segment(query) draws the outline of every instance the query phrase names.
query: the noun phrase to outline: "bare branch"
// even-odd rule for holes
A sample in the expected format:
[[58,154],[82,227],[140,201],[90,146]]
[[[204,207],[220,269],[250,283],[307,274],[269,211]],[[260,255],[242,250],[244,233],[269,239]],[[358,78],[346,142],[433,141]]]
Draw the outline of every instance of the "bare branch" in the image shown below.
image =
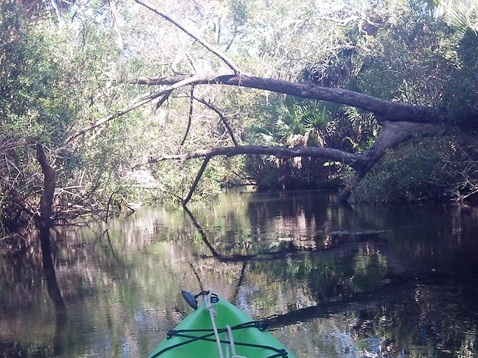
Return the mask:
[[160,108],[165,101],[169,98],[173,91],[174,90],[169,90],[164,93],[162,97],[158,102],[156,105],[156,110]]
[[140,98],[136,100],[130,105],[117,112],[105,117],[94,123],[79,130],[68,137],[65,141],[65,145],[67,145],[83,134],[126,114],[152,101],[157,98],[164,96],[158,103],[156,107],[159,108],[170,95],[176,89],[192,84],[197,81],[197,77],[193,76],[191,77],[186,77],[179,81],[169,84],[167,88],[154,92],[151,94]]
[[200,98],[194,97],[195,100],[201,103],[209,108],[217,114],[224,125],[229,134],[229,135],[235,146],[239,145],[231,128],[225,116],[214,106],[210,103]]
[[190,130],[191,125],[192,121],[193,113],[194,105],[193,107],[194,93],[194,86],[192,86],[190,92],[189,100],[189,105],[188,122],[186,130],[183,138],[180,144],[180,147],[182,147],[185,143]]
[[161,90],[154,93],[146,97],[141,98],[129,106],[126,107],[119,111],[101,119],[94,123],[79,130],[68,137],[65,141],[65,145],[69,144],[77,138],[86,133],[98,127],[126,114],[139,107],[150,102],[156,98],[160,97],[162,95],[166,95],[172,90]]
[[197,186],[206,168],[208,163],[212,156],[206,156],[203,162],[199,171],[196,176],[187,196],[183,201],[182,205],[185,207],[192,197]]
[[160,16],[174,25],[205,47],[209,51],[215,55],[223,61],[229,68],[233,70],[236,75],[238,75],[243,72],[240,69],[230,58],[220,51],[216,49],[199,36],[194,34],[172,18],[161,11],[144,2],[139,0],[135,0],[135,2],[145,7]]

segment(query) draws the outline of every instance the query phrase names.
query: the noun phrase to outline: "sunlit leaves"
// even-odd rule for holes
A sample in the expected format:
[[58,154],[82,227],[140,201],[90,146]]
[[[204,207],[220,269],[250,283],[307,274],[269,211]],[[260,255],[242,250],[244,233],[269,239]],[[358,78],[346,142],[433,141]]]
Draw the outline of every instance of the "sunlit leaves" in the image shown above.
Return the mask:
[[446,22],[457,31],[462,34],[463,34],[469,29],[473,31],[478,31],[478,5],[476,1],[472,0],[442,0],[440,1],[435,1],[435,4],[437,16],[443,16]]

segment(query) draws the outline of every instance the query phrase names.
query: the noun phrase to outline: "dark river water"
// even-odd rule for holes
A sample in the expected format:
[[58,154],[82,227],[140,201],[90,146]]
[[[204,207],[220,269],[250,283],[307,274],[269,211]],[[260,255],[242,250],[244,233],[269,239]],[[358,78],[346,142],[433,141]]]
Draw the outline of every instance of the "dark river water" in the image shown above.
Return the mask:
[[52,234],[52,252],[57,284],[66,307],[66,313],[54,307],[43,270],[39,245],[35,245],[20,253],[7,255],[0,250],[0,357],[145,357],[190,310],[179,291],[211,289],[258,319],[269,319],[272,333],[299,357],[478,357],[478,209],[452,205],[337,206],[333,194],[315,191],[283,193],[262,193],[236,192],[221,196],[216,202],[190,205],[188,212],[179,207],[166,207],[142,209],[130,217],[81,228],[60,229]]

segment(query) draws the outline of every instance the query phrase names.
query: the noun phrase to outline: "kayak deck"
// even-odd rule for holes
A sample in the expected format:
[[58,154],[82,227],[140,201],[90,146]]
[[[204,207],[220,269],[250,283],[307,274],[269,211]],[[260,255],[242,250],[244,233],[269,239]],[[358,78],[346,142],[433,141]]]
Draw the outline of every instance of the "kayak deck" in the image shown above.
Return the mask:
[[[149,358],[165,358],[172,357],[177,358],[188,357],[221,358],[218,345],[219,340],[223,358],[232,357],[235,350],[236,357],[259,358],[270,358],[274,357],[295,358],[277,339],[265,330],[266,326],[263,322],[254,321],[241,310],[224,299],[217,297],[211,305],[215,313],[213,320],[209,310],[203,304],[190,314],[173,329],[168,334],[167,338],[160,343],[149,356]],[[215,325],[217,336],[214,330]]]

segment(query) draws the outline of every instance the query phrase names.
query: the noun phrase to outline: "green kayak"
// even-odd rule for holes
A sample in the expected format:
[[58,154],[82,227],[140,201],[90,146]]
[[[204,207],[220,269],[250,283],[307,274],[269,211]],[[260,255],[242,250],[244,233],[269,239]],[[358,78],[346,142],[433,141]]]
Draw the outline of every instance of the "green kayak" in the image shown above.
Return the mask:
[[[165,358],[169,357],[180,358],[267,358],[280,357],[295,358],[280,342],[267,331],[265,323],[253,320],[241,310],[226,300],[208,291],[203,291],[196,295],[182,290],[183,297],[195,310],[176,326],[160,344],[154,350],[148,358]],[[204,299],[204,304],[198,305],[197,299],[201,295]]]

